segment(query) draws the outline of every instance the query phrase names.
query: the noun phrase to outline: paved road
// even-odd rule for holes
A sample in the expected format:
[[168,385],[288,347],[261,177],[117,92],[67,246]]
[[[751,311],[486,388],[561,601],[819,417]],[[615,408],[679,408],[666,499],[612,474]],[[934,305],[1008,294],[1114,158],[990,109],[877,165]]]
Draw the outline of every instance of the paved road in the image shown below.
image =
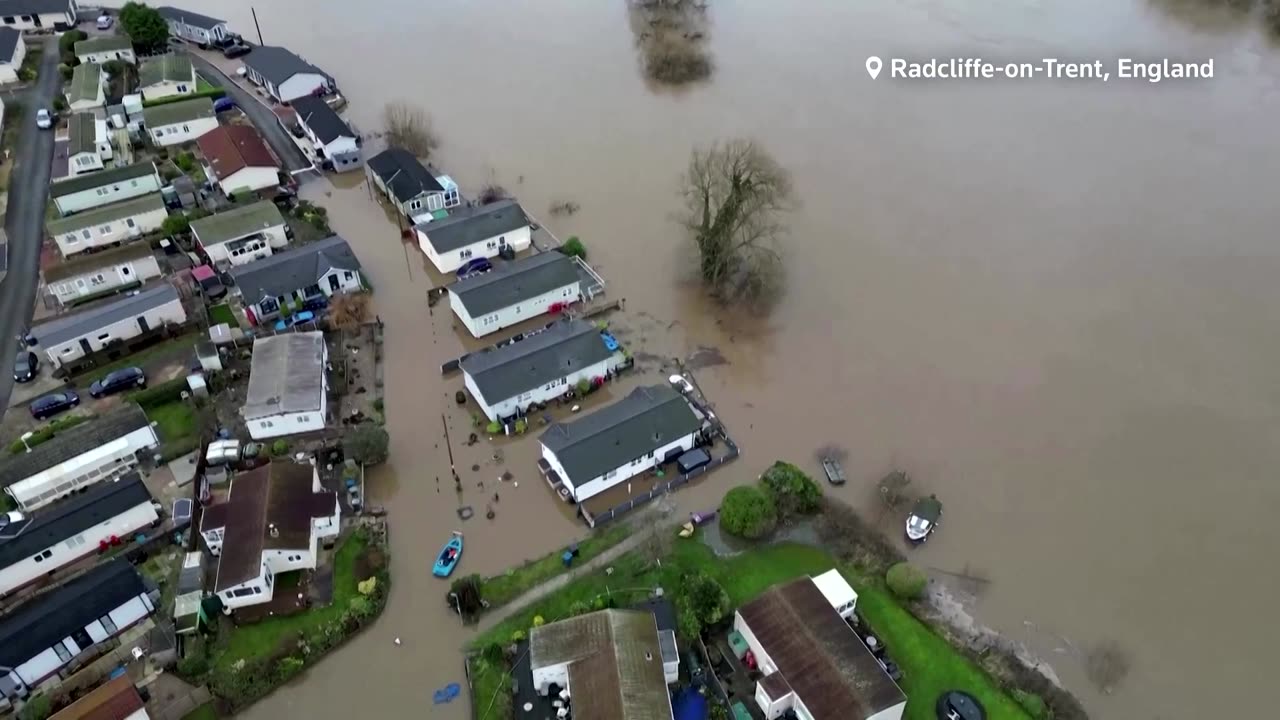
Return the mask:
[[38,79],[24,99],[21,114],[6,118],[6,122],[21,122],[18,145],[15,151],[15,164],[10,177],[10,190],[5,226],[8,238],[8,273],[0,283],[0,364],[0,408],[7,408],[13,382],[10,368],[17,350],[18,336],[24,333],[32,317],[38,276],[39,256],[44,233],[44,219],[55,133],[36,129],[35,116],[38,107],[51,107],[54,95],[60,87],[56,38],[46,39],[46,49],[41,60]]
[[313,164],[309,161],[280,124],[272,110],[265,105],[252,93],[247,91],[225,75],[220,69],[196,53],[188,53],[199,71],[211,84],[224,88],[228,94],[253,122],[277,156],[291,173],[315,169]]

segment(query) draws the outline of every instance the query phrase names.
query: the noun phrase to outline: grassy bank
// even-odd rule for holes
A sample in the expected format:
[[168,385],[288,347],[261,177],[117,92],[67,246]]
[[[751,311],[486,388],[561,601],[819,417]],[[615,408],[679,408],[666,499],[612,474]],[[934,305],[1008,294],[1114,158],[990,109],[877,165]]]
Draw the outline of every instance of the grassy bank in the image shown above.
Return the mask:
[[[500,575],[482,579],[480,587],[482,597],[489,602],[491,610],[504,605],[534,587],[571,569],[564,567],[561,550],[544,557],[527,562]],[[574,560],[575,565],[588,561],[619,543],[630,534],[630,528],[622,523],[607,526],[578,543],[579,557]]]
[[[694,541],[680,541],[657,563],[635,551],[613,562],[614,574],[599,573],[575,579],[564,588],[485,632],[472,645],[479,652],[472,662],[473,705],[483,720],[505,720],[512,717],[510,682],[505,661],[497,661],[491,646],[508,644],[517,632],[527,632],[538,614],[548,623],[570,616],[585,605],[597,608],[606,597],[622,607],[644,599],[653,587],[663,587],[670,596],[678,590],[683,575],[702,572],[719,582],[736,608],[773,585],[807,575],[817,575],[837,564],[827,552],[810,546],[787,544],[765,546],[727,558],[716,557],[704,544]],[[905,717],[909,720],[934,720],[934,704],[941,689],[962,689],[972,693],[985,704],[990,720],[1027,720],[1027,714],[984,673],[900,606],[878,583],[842,567],[842,571],[860,593],[859,609],[876,632],[886,639],[892,655],[904,672],[903,688],[909,698]]]

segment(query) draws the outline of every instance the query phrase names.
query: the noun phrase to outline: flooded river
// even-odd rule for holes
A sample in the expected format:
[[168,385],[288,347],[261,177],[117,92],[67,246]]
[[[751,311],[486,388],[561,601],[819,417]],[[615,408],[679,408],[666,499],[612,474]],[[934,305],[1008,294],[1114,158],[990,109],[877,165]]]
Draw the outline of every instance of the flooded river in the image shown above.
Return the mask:
[[[640,350],[672,356],[715,347],[729,361],[698,376],[745,450],[744,458],[678,499],[683,509],[698,509],[780,456],[815,466],[814,449],[833,442],[849,452],[847,499],[866,505],[877,475],[899,465],[947,502],[946,527],[916,558],[927,567],[990,579],[974,606],[980,619],[1041,652],[1097,718],[1264,717],[1264,667],[1275,667],[1272,608],[1280,583],[1270,554],[1278,545],[1280,438],[1279,344],[1272,310],[1280,305],[1280,256],[1275,229],[1280,56],[1252,22],[1187,0],[774,2],[715,0],[708,42],[716,68],[711,82],[682,92],[655,92],[641,77],[623,1],[275,0],[256,7],[265,41],[291,47],[337,76],[359,129],[373,132],[383,103],[405,98],[429,108],[444,139],[439,161],[470,191],[495,178],[541,217],[554,200],[573,200],[581,212],[549,223],[559,235],[579,234],[628,312]],[[387,409],[393,461],[376,476],[374,495],[391,508],[396,584],[386,615],[372,630],[245,715],[250,718],[466,718],[466,702],[432,709],[431,690],[463,677],[458,649],[470,635],[447,616],[429,557],[458,522],[440,420],[459,381],[439,378],[438,363],[459,353],[458,338],[424,300],[431,280],[362,186],[346,189],[310,182],[304,193],[330,207],[334,228],[351,240],[372,278],[387,331]],[[787,295],[768,321],[717,320],[685,280],[686,259],[670,215],[677,208],[676,183],[693,145],[736,135],[755,136],[792,172],[803,205],[789,221]],[[1215,79],[1201,83],[872,82],[862,68],[866,55],[999,59],[1215,58]],[[522,484],[503,496],[498,521],[470,520],[464,571],[489,572],[554,549],[582,531],[559,512],[529,465],[510,466]],[[1112,695],[1102,697],[1086,679],[1083,656],[1102,643],[1122,647],[1132,671]],[[254,38],[248,0],[186,0]],[[459,450],[458,466],[493,466],[484,444]],[[485,500],[464,476],[479,516]]]

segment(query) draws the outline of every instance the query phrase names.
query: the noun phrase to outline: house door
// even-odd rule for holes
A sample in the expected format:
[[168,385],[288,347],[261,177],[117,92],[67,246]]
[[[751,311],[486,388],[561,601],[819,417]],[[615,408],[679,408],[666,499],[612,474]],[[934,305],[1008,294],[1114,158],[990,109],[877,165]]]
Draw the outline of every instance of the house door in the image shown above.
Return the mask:
[[328,275],[328,282],[331,292],[335,292],[339,291],[339,279],[336,273]]
[[141,332],[145,333],[149,331],[149,325],[145,317],[139,316],[137,319],[137,323],[141,331]]
[[79,340],[79,344],[83,354],[87,355],[92,353],[92,349],[89,343],[84,337]]
[[71,633],[71,638],[75,641],[76,645],[80,647],[82,651],[86,650],[95,644],[83,627]]
[[41,16],[38,13],[31,16],[35,27],[43,27]]

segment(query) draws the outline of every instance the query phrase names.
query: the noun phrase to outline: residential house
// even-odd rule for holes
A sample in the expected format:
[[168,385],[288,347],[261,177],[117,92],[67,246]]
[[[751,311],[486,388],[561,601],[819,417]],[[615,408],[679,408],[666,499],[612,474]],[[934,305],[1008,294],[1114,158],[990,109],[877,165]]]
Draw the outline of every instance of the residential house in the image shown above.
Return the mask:
[[242,59],[248,79],[261,86],[278,102],[287,103],[308,95],[325,95],[336,91],[336,84],[331,76],[283,47],[262,45],[254,48],[252,52]]
[[542,459],[548,468],[545,473],[553,487],[562,483],[571,501],[580,502],[675,458],[694,447],[700,434],[702,423],[684,397],[669,385],[656,385],[636,388],[623,399],[572,422],[555,424],[541,435]]
[[236,476],[232,480],[226,501],[205,507],[200,530],[211,553],[219,557],[214,588],[224,607],[229,610],[270,602],[273,597],[274,577],[282,573],[316,568],[321,541],[338,535],[340,528],[340,505],[336,493],[323,489],[314,465],[278,460]]
[[210,263],[220,266],[241,266],[271,256],[274,249],[287,247],[289,240],[289,230],[278,208],[271,201],[260,201],[221,212],[190,222],[191,232]]
[[142,95],[145,103],[168,97],[191,94],[197,91],[197,80],[195,71],[190,57],[184,54],[169,53],[144,59],[138,70],[138,90]]
[[164,147],[193,141],[218,127],[218,123],[212,100],[206,97],[198,97],[166,104],[144,108],[143,119],[145,127],[155,144]]
[[160,192],[153,193],[114,203],[69,216],[48,221],[46,227],[48,233],[55,240],[64,258],[84,251],[130,240],[160,229],[169,214]]
[[26,55],[26,45],[22,33],[10,27],[0,26],[0,84],[17,82],[19,79],[18,74]]
[[146,194],[159,192],[163,183],[154,163],[146,161],[123,167],[118,167],[55,182],[50,185],[49,192],[60,214],[66,216]]
[[62,710],[50,716],[49,720],[151,720],[143,700],[132,680],[128,675],[121,675],[107,681]]
[[170,34],[177,38],[203,46],[220,42],[230,35],[226,21],[186,10],[169,6],[159,6],[155,8],[168,24]]
[[456,184],[446,176],[435,176],[415,157],[407,151],[399,148],[390,148],[379,153],[368,160],[366,173],[371,184],[390,200],[400,213],[410,218],[426,217],[461,205],[461,197]]
[[676,680],[664,673],[664,660],[654,613],[641,610],[605,609],[535,627],[529,631],[529,658],[533,688],[539,695],[548,696],[553,686],[559,690],[559,698],[566,700],[572,717],[586,719],[633,720],[671,720],[673,713],[668,685]]
[[449,286],[451,309],[473,336],[478,338],[541,315],[557,312],[580,300],[580,279],[574,259],[558,252],[544,252],[503,264],[488,272],[467,277]]
[[458,209],[450,212],[447,217],[420,224],[415,227],[419,246],[441,273],[454,272],[473,259],[497,257],[506,247],[517,253],[530,247],[532,230],[530,221],[519,204],[512,200],[504,200],[494,203]]
[[149,243],[140,242],[127,244],[93,253],[82,254],[52,264],[42,270],[43,280],[47,290],[66,308],[107,294],[134,288],[149,280],[160,277],[161,273],[159,265]]
[[27,697],[45,681],[73,662],[81,662],[106,650],[105,644],[154,613],[159,591],[151,586],[126,559],[115,559],[91,570],[56,589],[27,601],[0,619],[0,701]]
[[138,473],[131,470],[122,476],[105,480],[79,493],[72,489],[64,491],[72,496],[27,518],[0,527],[0,595],[4,595],[57,571],[158,522],[159,516],[147,489]]
[[326,424],[328,383],[326,378],[327,348],[322,331],[285,333],[254,340],[249,383],[241,413],[245,420],[251,437],[258,440],[323,430]]
[[130,35],[123,34],[98,36],[76,42],[73,49],[80,63],[94,63],[102,65],[112,61],[120,61],[131,65],[136,64],[137,60]]
[[91,112],[76,112],[71,115],[68,124],[68,164],[69,176],[73,177],[81,174],[102,170],[106,162],[113,158],[113,150],[108,133],[106,119],[97,119]]
[[232,268],[230,272],[244,303],[250,322],[257,325],[280,317],[282,306],[287,306],[289,312],[305,309],[317,309],[325,306],[332,295],[361,290],[363,286],[359,261],[345,240],[335,235],[320,241],[274,253],[269,257],[241,266]]
[[91,304],[75,311],[46,321],[32,328],[31,334],[37,341],[36,351],[42,352],[55,368],[94,352],[110,348],[148,332],[165,326],[186,323],[187,315],[177,291],[171,285],[162,282],[136,291],[118,299]]
[[68,106],[71,111],[86,111],[103,107],[105,103],[105,77],[100,65],[95,63],[82,63],[74,68],[71,78],[66,88]]
[[78,6],[76,0],[0,0],[0,22],[3,26],[22,31],[40,31],[53,30],[62,31],[71,29],[78,22]]
[[907,698],[844,618],[853,611],[851,604],[843,617],[840,608],[856,601],[856,594],[834,569],[816,578],[804,578],[773,587],[735,612],[733,630],[744,639],[763,675],[756,687],[755,700],[766,720],[782,717],[789,713],[814,720],[901,720]]
[[491,421],[502,420],[525,413],[530,405],[547,402],[563,395],[581,380],[593,381],[609,376],[627,361],[615,342],[611,346],[600,330],[591,323],[583,320],[566,320],[521,340],[487,351],[468,355],[460,362],[465,386]]
[[320,160],[331,163],[333,169],[340,172],[357,169],[362,165],[361,142],[359,135],[351,128],[323,98],[309,95],[297,98],[291,103],[297,117],[298,124],[313,145]]
[[219,126],[199,137],[198,145],[207,165],[207,176],[216,180],[219,186],[227,196],[264,189],[277,187],[280,183],[280,164],[255,128],[248,125]]

